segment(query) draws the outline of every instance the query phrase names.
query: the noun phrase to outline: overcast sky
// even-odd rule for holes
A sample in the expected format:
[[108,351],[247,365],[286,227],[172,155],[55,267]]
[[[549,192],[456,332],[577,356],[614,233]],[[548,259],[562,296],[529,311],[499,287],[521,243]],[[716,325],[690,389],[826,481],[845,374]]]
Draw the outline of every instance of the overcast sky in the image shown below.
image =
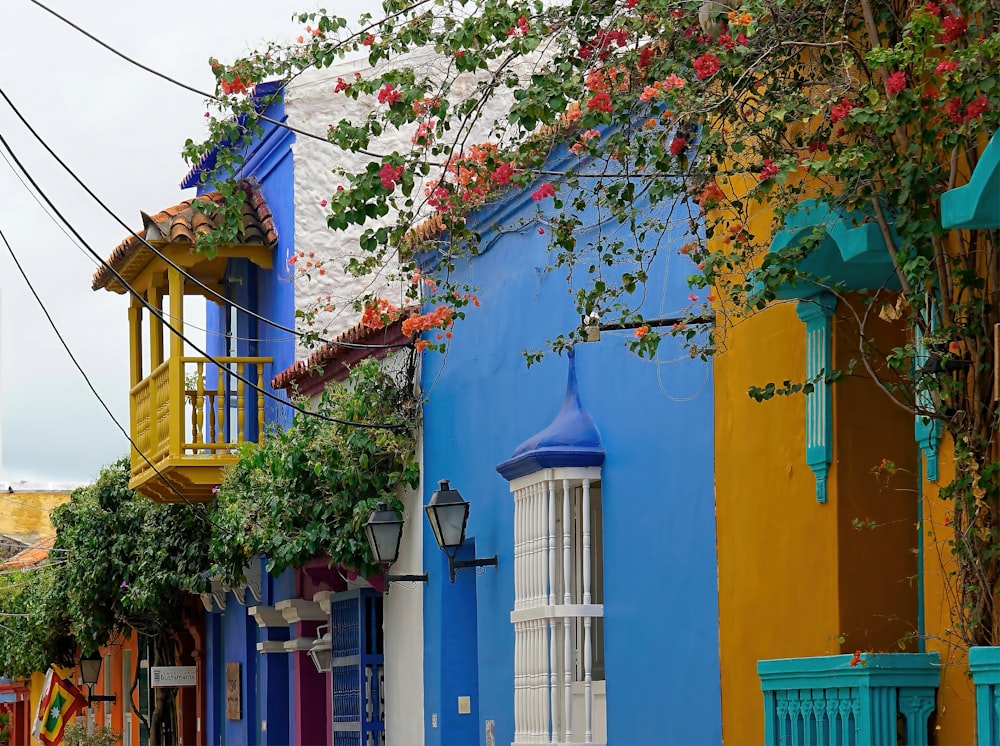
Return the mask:
[[[141,227],[139,210],[154,213],[192,195],[177,186],[187,169],[179,154],[185,138],[204,134],[204,99],[126,63],[27,0],[3,0],[0,18],[0,87],[55,152],[120,216],[136,229]],[[28,480],[35,483],[90,482],[102,466],[127,453],[127,441],[87,387],[53,333],[4,246],[0,242],[0,412],[2,416],[2,457],[0,483]],[[202,90],[210,90],[213,80],[206,60],[211,56],[227,61],[270,40],[289,40],[301,33],[292,13],[313,8],[309,0],[248,0],[238,3],[209,0],[174,0],[167,4],[145,0],[42,0],[49,7],[131,57]],[[46,213],[5,162],[0,159],[0,227],[74,354],[117,419],[128,428],[127,297],[89,289],[95,263]],[[106,258],[127,233],[78,187],[25,130],[0,99],[0,132],[41,187],[95,251]],[[328,2],[327,8],[353,19],[365,4]]]

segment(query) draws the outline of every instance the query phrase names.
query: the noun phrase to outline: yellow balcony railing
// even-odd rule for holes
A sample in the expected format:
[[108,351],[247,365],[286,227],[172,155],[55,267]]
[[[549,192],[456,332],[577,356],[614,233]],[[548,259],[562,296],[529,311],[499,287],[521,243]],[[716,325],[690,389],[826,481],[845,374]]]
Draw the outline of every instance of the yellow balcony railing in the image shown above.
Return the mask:
[[221,480],[224,467],[235,462],[239,443],[257,441],[264,430],[265,374],[273,359],[262,357],[182,357],[165,361],[132,389],[130,394],[131,432],[135,445],[131,457],[131,487],[159,502],[204,501],[211,499],[213,489]]

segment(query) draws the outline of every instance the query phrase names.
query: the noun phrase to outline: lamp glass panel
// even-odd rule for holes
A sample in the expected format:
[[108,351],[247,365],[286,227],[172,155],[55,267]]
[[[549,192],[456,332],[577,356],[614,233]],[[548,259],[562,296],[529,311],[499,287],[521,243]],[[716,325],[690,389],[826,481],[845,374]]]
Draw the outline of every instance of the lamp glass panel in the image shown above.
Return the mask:
[[441,548],[455,548],[460,547],[464,540],[466,522],[469,512],[469,502],[459,502],[434,505],[428,505],[427,510],[428,516],[437,541]]
[[380,564],[390,564],[395,562],[398,558],[399,547],[401,540],[403,525],[402,521],[390,522],[368,523],[365,528],[373,556]]
[[102,661],[100,657],[95,658],[81,658],[80,663],[80,667],[81,677],[84,683],[88,685],[95,685],[99,679],[101,665]]
[[309,655],[312,660],[314,665],[319,673],[329,672],[331,669],[331,661],[332,653],[330,644],[317,643],[309,652]]

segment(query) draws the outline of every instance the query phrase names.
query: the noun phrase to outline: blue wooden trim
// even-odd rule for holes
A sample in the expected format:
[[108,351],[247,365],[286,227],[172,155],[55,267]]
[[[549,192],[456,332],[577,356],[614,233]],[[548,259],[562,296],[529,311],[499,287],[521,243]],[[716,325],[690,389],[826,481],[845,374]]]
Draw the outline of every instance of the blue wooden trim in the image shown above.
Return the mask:
[[944,192],[941,197],[941,224],[946,229],[989,229],[1000,228],[1000,130],[993,135],[983,152],[969,181],[966,185]]
[[[829,384],[819,379],[811,392],[806,395],[806,461],[816,477],[816,500],[820,503],[827,503],[827,481],[832,455],[833,430],[832,393]],[[798,316],[806,325],[806,380],[815,380],[821,376],[828,376],[832,371],[832,317],[836,304],[836,297],[829,293],[824,292],[806,301],[800,301],[796,308]]]

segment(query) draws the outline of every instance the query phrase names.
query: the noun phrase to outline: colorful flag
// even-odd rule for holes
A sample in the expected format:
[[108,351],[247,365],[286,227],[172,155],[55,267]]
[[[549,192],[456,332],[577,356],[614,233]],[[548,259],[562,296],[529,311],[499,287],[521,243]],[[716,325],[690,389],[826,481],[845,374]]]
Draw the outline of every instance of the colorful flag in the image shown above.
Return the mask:
[[32,734],[35,739],[46,745],[52,745],[61,743],[64,728],[70,719],[80,710],[86,706],[86,697],[73,683],[58,676],[50,667],[47,672],[36,712]]

